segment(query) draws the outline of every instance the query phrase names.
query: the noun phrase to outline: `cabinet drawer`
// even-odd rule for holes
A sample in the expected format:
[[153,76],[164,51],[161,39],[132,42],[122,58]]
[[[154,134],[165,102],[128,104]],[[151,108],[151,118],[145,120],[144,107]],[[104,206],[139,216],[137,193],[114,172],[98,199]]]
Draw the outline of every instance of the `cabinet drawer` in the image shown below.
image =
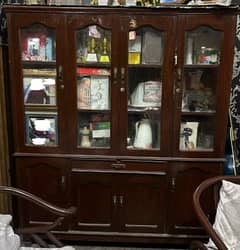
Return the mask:
[[93,161],[87,160],[88,161],[83,160],[83,161],[79,160],[75,161],[76,160],[72,161],[72,172],[97,173],[113,173],[140,174],[159,175],[166,175],[167,173],[167,163],[165,162],[147,162],[127,161],[104,161],[98,160],[100,161],[91,160]]

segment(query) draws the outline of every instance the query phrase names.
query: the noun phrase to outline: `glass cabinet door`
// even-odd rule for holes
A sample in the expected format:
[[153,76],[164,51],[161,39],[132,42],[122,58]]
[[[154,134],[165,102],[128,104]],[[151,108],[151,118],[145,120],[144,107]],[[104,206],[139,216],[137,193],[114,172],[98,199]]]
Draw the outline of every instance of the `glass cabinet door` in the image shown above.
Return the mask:
[[221,53],[223,38],[223,32],[214,29],[208,26],[201,26],[185,33],[184,64],[182,82],[182,95],[180,107],[181,113],[179,149],[181,151],[214,151],[214,136],[216,125],[216,105],[217,92],[219,81],[219,76],[221,57]]
[[79,148],[110,148],[111,122],[111,101],[111,84],[110,80],[111,68],[111,31],[105,29],[98,25],[88,25],[88,26],[78,30],[75,32],[76,56],[76,69],[77,109],[77,130],[78,139],[77,143]]
[[128,36],[128,97],[127,130],[128,128],[127,137],[127,149],[132,150],[160,150],[160,142],[161,126],[160,119],[162,104],[163,64],[165,41],[165,32],[149,26],[143,26],[136,29],[130,30]]
[[58,143],[58,119],[57,104],[58,102],[56,92],[56,34],[55,29],[49,28],[41,24],[35,24],[20,30],[21,55],[22,60],[23,90],[25,121],[25,144],[35,146],[56,146]]

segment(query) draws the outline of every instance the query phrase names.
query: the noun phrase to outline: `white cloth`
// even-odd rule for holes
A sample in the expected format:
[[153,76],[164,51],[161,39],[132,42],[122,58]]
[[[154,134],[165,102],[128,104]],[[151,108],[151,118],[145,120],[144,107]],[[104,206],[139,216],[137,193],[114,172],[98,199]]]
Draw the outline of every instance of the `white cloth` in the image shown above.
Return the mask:
[[0,249],[3,250],[18,250],[20,246],[20,237],[16,234],[14,232],[11,226],[10,225],[11,219],[12,221],[12,216],[7,214],[0,214]]
[[[227,181],[223,180],[222,185],[220,189],[220,199],[218,204],[216,216],[215,221],[213,226],[224,243],[229,250],[240,250],[240,219],[239,221],[240,215],[240,185]],[[210,249],[217,249],[217,248],[211,239],[210,239],[206,246]]]

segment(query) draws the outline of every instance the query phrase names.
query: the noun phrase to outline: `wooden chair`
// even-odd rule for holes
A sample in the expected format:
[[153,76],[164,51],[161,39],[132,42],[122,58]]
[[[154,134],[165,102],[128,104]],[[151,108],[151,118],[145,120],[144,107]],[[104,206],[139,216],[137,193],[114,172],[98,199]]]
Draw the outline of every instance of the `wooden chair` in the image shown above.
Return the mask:
[[[63,247],[62,242],[55,237],[51,232],[55,227],[61,224],[61,222],[65,217],[73,215],[76,211],[76,207],[71,207],[67,209],[61,208],[47,202],[37,196],[23,190],[16,188],[5,186],[0,186],[0,192],[9,194],[29,201],[55,215],[59,217],[55,220],[52,224],[35,226],[22,228],[18,228],[14,230],[18,235],[23,236],[29,236],[36,243],[41,247],[48,248],[49,244],[53,244],[57,247]],[[50,243],[48,244],[45,239]]]
[[[207,234],[212,240],[215,244],[219,250],[227,250],[226,246],[217,233],[214,229],[212,224],[209,220],[202,207],[201,200],[201,196],[208,190],[212,188],[213,194],[213,199],[215,208],[216,210],[219,198],[219,190],[221,186],[222,180],[230,181],[236,183],[240,183],[240,176],[220,176],[216,177],[210,178],[202,182],[195,191],[193,195],[193,203],[196,214],[201,224],[207,233]],[[204,249],[204,250],[208,249],[202,242],[198,241],[193,241],[190,247],[191,250]]]

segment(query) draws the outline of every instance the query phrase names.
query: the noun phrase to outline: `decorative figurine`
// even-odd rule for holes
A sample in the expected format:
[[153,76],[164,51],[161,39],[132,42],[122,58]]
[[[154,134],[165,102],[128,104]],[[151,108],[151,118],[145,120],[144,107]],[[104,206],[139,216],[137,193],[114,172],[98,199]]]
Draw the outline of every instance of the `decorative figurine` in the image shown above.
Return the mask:
[[82,129],[84,130],[81,130],[82,137],[81,142],[81,147],[91,147],[91,144],[89,138],[90,132],[89,128],[88,130],[86,126]]

